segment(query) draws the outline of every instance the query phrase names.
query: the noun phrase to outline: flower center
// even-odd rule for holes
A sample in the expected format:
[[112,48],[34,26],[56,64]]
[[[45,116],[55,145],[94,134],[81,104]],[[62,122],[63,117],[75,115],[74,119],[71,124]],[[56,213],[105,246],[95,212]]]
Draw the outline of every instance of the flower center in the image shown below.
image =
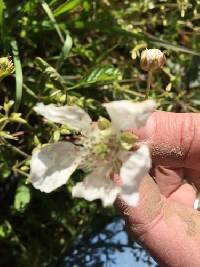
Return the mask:
[[84,148],[86,155],[84,159],[90,169],[91,168],[96,167],[96,165],[109,162],[114,158],[117,156],[119,148],[117,140],[117,137],[115,133],[113,133],[112,129],[102,131],[98,129],[94,129],[88,137],[86,137],[83,143]]
[[116,132],[109,121],[103,118],[101,118],[98,122],[96,127],[92,129],[88,136],[83,138],[83,144],[84,150],[82,163],[85,170],[91,170],[96,167],[100,165],[110,163],[114,169],[116,164],[118,166],[121,161],[119,157],[120,151],[128,151],[133,146],[137,139],[137,138],[134,134],[127,132],[122,133]]

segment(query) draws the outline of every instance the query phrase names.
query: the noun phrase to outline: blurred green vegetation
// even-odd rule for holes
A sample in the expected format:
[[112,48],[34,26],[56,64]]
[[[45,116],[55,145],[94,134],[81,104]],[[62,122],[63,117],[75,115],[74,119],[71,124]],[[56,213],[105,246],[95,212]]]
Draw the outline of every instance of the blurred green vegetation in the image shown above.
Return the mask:
[[88,203],[83,200],[71,198],[71,189],[74,182],[81,180],[83,176],[83,172],[76,172],[70,182],[52,194],[44,194],[34,189],[27,181],[29,170],[29,159],[34,147],[47,143],[72,138],[68,129],[52,123],[46,122],[34,113],[32,108],[38,102],[61,104],[74,104],[82,107],[87,110],[94,120],[105,112],[100,105],[106,101],[124,99],[141,100],[145,98],[146,82],[146,73],[139,68],[139,52],[146,47],[151,48],[160,48],[166,54],[167,62],[164,68],[155,74],[150,97],[156,100],[159,109],[180,112],[198,112],[200,104],[200,1],[178,0],[147,0],[130,1],[106,0],[53,0],[49,1],[33,0],[20,1],[14,0],[0,0],[0,29],[1,51],[0,56],[12,56],[15,66],[15,73],[3,80],[0,85],[0,248],[0,266],[24,266],[28,267],[59,266],[70,245],[77,236],[81,234],[85,237],[104,226],[116,214],[112,208],[103,209],[99,201]]

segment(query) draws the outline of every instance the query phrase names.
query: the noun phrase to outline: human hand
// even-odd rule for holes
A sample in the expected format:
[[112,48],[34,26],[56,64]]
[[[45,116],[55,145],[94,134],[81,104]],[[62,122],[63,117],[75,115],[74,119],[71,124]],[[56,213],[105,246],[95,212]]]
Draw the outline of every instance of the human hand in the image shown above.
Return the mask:
[[193,187],[189,184],[184,182],[184,179],[193,184],[200,190],[200,114],[179,114],[157,111],[149,119],[145,127],[137,133],[141,141],[148,144],[151,151],[153,162],[153,167],[150,174],[155,177],[157,186],[151,177],[145,177],[140,186],[140,199],[137,207],[133,207],[129,206],[119,197],[116,201],[115,205],[125,219],[127,227],[131,236],[144,246],[161,266],[200,267],[200,214],[192,208],[194,203],[196,193]]

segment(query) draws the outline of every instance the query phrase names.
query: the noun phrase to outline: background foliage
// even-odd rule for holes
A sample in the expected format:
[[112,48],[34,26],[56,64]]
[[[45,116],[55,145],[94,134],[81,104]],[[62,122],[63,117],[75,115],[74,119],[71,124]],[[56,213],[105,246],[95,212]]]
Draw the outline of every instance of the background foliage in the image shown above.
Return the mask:
[[67,128],[45,121],[34,113],[32,108],[38,102],[62,104],[66,103],[78,105],[87,110],[94,120],[105,111],[101,107],[101,103],[115,99],[126,99],[141,100],[145,97],[146,79],[146,73],[139,68],[139,52],[146,47],[151,48],[160,48],[165,52],[167,59],[167,65],[155,75],[151,97],[156,99],[159,109],[180,112],[196,112],[200,107],[200,59],[200,29],[199,25],[200,15],[200,1],[179,0],[175,1],[157,0],[120,1],[116,0],[53,0],[49,1],[33,0],[20,1],[14,0],[0,0],[0,26],[1,56],[12,55],[15,66],[15,73],[2,81],[0,85],[0,236],[0,266],[59,266],[73,240],[79,235],[86,237],[92,232],[96,231],[112,219],[115,213],[112,209],[102,208],[99,202],[88,203],[83,200],[71,199],[71,189],[73,182],[82,179],[84,173],[76,172],[68,185],[64,186],[52,194],[42,194],[26,182],[29,171],[29,159],[34,147],[51,142],[68,139],[73,140],[73,136]]

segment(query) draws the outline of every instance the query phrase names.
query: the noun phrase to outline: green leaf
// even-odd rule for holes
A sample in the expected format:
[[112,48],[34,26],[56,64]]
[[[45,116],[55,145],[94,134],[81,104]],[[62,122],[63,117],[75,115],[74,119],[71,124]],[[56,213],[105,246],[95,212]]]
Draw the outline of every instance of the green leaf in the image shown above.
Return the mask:
[[21,117],[21,113],[17,113],[13,112],[13,114],[12,112],[9,118],[10,121],[14,122],[23,123],[23,124],[28,122],[25,122],[27,121],[22,118]]
[[22,185],[18,186],[16,195],[15,196],[14,203],[14,207],[17,211],[22,212],[23,212],[29,203],[31,199],[30,189],[26,186],[25,185]]
[[11,132],[5,131],[0,131],[0,137],[3,138],[8,139],[17,140],[15,136],[14,138],[10,133]]
[[59,26],[54,17],[54,15],[51,10],[49,6],[45,1],[44,3],[43,1],[42,6],[44,10],[48,16],[57,33],[62,43],[64,43],[64,39],[60,30]]
[[4,1],[2,0],[0,0],[0,27],[2,30],[3,20],[4,19],[3,15],[5,7]]
[[7,237],[11,234],[12,230],[12,227],[10,223],[8,222],[10,221],[5,221],[4,223],[0,225],[0,237],[3,238]]
[[200,56],[200,51],[195,51],[191,49],[187,48],[186,47],[171,43],[166,41],[167,40],[163,40],[160,38],[158,38],[148,33],[145,33],[145,34],[149,39],[149,41],[153,43],[155,45],[159,47],[163,47],[169,50],[175,51],[177,52],[181,52],[190,54]]
[[93,70],[91,73],[84,78],[84,83],[92,83],[108,81],[120,80],[122,79],[122,75],[118,68],[113,67],[112,65],[107,65],[109,66],[98,67],[94,69]]
[[15,101],[14,110],[16,112],[18,110],[21,103],[22,95],[23,81],[22,68],[20,59],[19,54],[18,45],[16,41],[14,39],[11,43],[13,55],[14,64],[15,68],[16,80],[16,97]]
[[62,4],[54,11],[54,15],[55,17],[67,12],[68,12],[74,9],[78,6],[79,6],[82,1],[80,0],[68,0],[70,1],[66,1]]
[[92,70],[92,72],[85,76],[83,80],[77,84],[69,88],[68,87],[68,91],[83,87],[83,86],[87,86],[91,84],[103,82],[110,82],[120,80],[122,79],[122,75],[119,69],[111,65],[106,65],[108,66],[98,67]]
[[57,85],[59,85],[63,88],[65,88],[65,82],[62,77],[57,71],[55,68],[54,68],[47,62],[43,59],[39,57],[36,57],[35,62],[40,71],[44,74],[48,76],[51,80],[53,82]]
[[71,50],[73,42],[71,37],[68,32],[67,32],[65,41],[60,54],[59,58],[57,62],[57,68],[58,70],[61,66],[63,62],[68,56]]

